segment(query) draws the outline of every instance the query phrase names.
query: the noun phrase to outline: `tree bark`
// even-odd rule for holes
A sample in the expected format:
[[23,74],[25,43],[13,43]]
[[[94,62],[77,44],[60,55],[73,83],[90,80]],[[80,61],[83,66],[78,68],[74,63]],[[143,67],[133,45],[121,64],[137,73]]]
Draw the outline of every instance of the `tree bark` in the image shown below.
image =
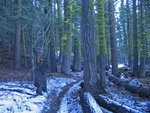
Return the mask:
[[105,24],[104,15],[104,6],[103,2],[105,1],[102,0],[97,0],[98,14],[98,20],[99,18],[98,24],[98,28],[99,36],[98,34],[99,38],[98,36],[99,40],[99,54],[97,58],[98,58],[97,61],[99,66],[96,67],[98,67],[98,71],[102,85],[104,88],[106,85],[106,76],[105,71],[106,61],[105,57],[106,57],[107,50],[106,43],[105,31],[104,22]]
[[37,88],[36,92],[38,95],[42,95],[42,91],[47,92],[47,88],[46,75],[46,59],[42,57],[40,53],[39,53],[34,50],[34,51],[36,54],[36,62],[35,75],[35,79],[34,84]]
[[61,8],[61,4],[60,0],[57,0],[57,4],[58,8],[57,10],[58,16],[59,30],[58,28],[59,35],[60,45],[60,50],[59,59],[59,63],[62,63],[62,59],[63,55],[62,44],[61,46],[62,42],[63,33],[62,30],[62,21]]
[[72,42],[71,33],[71,28],[70,23],[71,25],[71,19],[70,21],[71,17],[71,14],[70,16],[71,10],[70,1],[68,0],[64,0],[64,30],[63,45],[63,58],[61,72],[64,74],[68,75],[70,74],[71,66],[71,58],[72,44],[71,46]]
[[[81,70],[81,42],[78,36],[77,37],[78,33],[77,35],[77,30],[75,30],[74,33],[75,34],[74,39],[74,50],[73,48],[74,52],[73,67],[73,71],[78,72],[82,71]],[[76,21],[75,23],[75,27],[77,27]]]
[[118,73],[118,54],[117,50],[118,52],[117,47],[117,41],[116,36],[115,23],[114,8],[114,0],[109,0],[109,4],[108,2],[109,6],[110,18],[109,17],[110,31],[110,35],[111,49],[111,56],[112,70],[112,74],[117,75]]
[[121,36],[123,40],[123,46],[122,50],[123,52],[122,53],[124,58],[122,59],[126,60],[123,62],[127,62],[128,61],[127,57],[128,53],[127,49],[128,50],[127,46],[128,47],[127,39],[127,35],[126,24],[126,20],[125,13],[126,13],[125,9],[124,0],[121,0],[121,8],[120,21],[121,26],[122,30],[120,31],[122,31],[122,35]]
[[82,71],[81,70],[81,47],[79,46],[81,46],[79,42],[80,42],[78,38],[76,37],[75,36],[74,43],[74,53],[73,66],[73,71],[78,72]]
[[51,70],[51,72],[55,72],[53,73],[57,72],[57,65],[55,53],[55,45],[53,44],[55,44],[54,40],[54,36],[51,37],[50,48],[50,56],[51,62],[50,60],[51,66],[50,64]]
[[136,5],[136,0],[133,0],[133,72],[136,77],[140,76],[138,74],[138,46],[137,31],[137,19],[136,8],[137,10]]
[[132,49],[132,43],[131,30],[131,25],[130,27],[131,19],[130,21],[131,17],[131,13],[129,4],[129,0],[126,0],[127,10],[127,28],[128,40],[128,44],[129,42],[128,47],[128,65],[131,69],[133,67],[132,63],[133,65],[132,56],[132,52],[133,54]]
[[141,12],[141,49],[140,64],[140,72],[139,77],[143,78],[146,77],[146,43],[145,28],[145,24],[146,26],[144,18],[144,13],[143,0],[141,0],[141,4],[140,8]]
[[96,58],[95,53],[96,55],[95,46],[94,31],[94,27],[93,10],[93,0],[82,0],[82,29],[83,45],[83,64],[84,80],[84,86],[85,91],[93,93],[103,93],[104,91],[104,90],[101,85],[100,78],[97,73],[96,70],[97,70],[96,65]]
[[51,18],[51,23],[50,21],[51,26],[49,30],[50,34],[50,68],[51,72],[57,72],[57,65],[55,53],[55,42],[54,31],[55,33],[54,28],[54,15],[55,15],[53,11],[53,9],[52,0],[49,1],[49,2],[51,10],[50,14],[49,14]]
[[16,15],[17,17],[15,31],[15,50],[14,65],[14,69],[16,70],[20,70],[21,66],[21,43],[20,45],[21,41],[21,22],[20,18],[21,14],[21,7],[20,9],[21,5],[21,0],[17,0],[16,2],[17,6],[17,14]]

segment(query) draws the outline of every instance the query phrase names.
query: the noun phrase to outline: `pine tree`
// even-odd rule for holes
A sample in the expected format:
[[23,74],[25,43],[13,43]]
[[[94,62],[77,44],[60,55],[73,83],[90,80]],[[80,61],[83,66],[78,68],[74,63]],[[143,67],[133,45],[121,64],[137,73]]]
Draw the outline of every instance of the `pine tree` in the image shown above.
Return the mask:
[[106,77],[105,73],[106,59],[105,59],[107,52],[106,41],[105,32],[105,28],[104,23],[105,25],[104,10],[104,0],[97,0],[97,4],[98,14],[97,13],[98,17],[98,28],[99,36],[98,34],[99,42],[98,40],[99,44],[99,53],[97,58],[97,62],[98,66],[96,67],[99,69],[97,69],[99,73],[99,75],[101,79],[102,86],[105,87],[106,85]]
[[111,56],[112,70],[112,74],[117,75],[118,73],[118,58],[117,45],[116,32],[115,27],[115,23],[114,8],[114,0],[109,0],[109,8],[110,16],[109,20],[110,28],[110,35],[111,49]]
[[14,65],[14,69],[17,70],[21,69],[21,48],[20,50],[21,46],[21,19],[20,21],[21,13],[21,7],[20,9],[21,5],[21,0],[16,0],[17,10],[17,15],[16,13],[17,19],[16,20],[15,35],[15,52]]
[[132,64],[133,61],[132,54],[133,52],[132,47],[133,43],[132,45],[132,40],[133,40],[131,36],[132,32],[131,25],[131,18],[132,20],[131,16],[132,18],[131,14],[131,10],[129,4],[129,0],[126,0],[126,6],[127,14],[126,12],[127,16],[127,32],[128,40],[127,38],[128,46],[128,63],[129,67],[133,68],[132,67],[133,62]]
[[136,4],[136,0],[133,0],[133,72],[136,77],[138,77],[138,45],[137,30],[137,18],[136,9],[137,11]]
[[50,56],[51,62],[50,60],[51,66],[51,72],[57,72],[57,66],[55,52],[55,38],[54,31],[55,33],[54,23],[55,15],[54,17],[55,13],[54,11],[53,13],[53,7],[55,10],[55,6],[54,8],[52,4],[53,0],[50,0],[50,2],[51,6],[50,4],[51,10],[51,25],[49,33],[50,31]]
[[141,6],[140,4],[140,8],[141,12],[140,10],[141,16],[141,48],[140,46],[141,50],[140,53],[141,51],[140,58],[140,72],[139,77],[144,78],[146,75],[145,71],[146,73],[146,39],[145,32],[145,28],[146,24],[145,26],[144,13],[144,9],[143,0],[140,0],[141,4],[140,2]]
[[70,2],[72,1],[68,0],[64,0],[64,35],[62,40],[63,42],[62,41],[63,53],[63,58],[61,72],[64,74],[68,75],[70,74],[71,64],[71,55],[72,47],[71,43],[72,45],[71,30],[71,25],[70,27],[71,19],[71,4]]
[[99,76],[98,75],[96,71],[96,55],[95,46],[94,31],[94,27],[93,10],[93,0],[87,1],[89,0],[82,0],[82,29],[83,45],[83,61],[84,81],[84,85],[85,91],[95,93],[103,93],[104,91],[104,90],[101,85]]
[[57,4],[58,8],[57,10],[58,18],[58,23],[59,27],[58,28],[59,36],[60,44],[59,42],[60,48],[60,52],[59,59],[59,63],[62,63],[62,59],[63,53],[62,46],[61,46],[63,34],[63,30],[62,26],[63,28],[62,21],[62,17],[61,8],[61,4],[60,0],[57,0]]

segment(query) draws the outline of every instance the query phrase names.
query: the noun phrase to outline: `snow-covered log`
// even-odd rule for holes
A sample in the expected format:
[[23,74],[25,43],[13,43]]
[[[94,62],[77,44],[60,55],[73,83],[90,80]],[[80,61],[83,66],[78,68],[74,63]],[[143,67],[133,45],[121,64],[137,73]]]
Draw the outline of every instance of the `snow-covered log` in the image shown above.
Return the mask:
[[135,93],[142,97],[145,97],[150,98],[150,90],[142,87],[132,86],[134,85],[129,85],[128,82],[124,81],[113,75],[109,72],[106,72],[106,74],[109,80],[110,81],[119,86],[124,86],[126,90],[131,91],[133,93]]
[[17,89],[8,89],[0,88],[0,91],[5,91],[16,92],[28,95],[36,96],[36,95],[29,93],[23,90]]
[[106,76],[109,78],[107,79],[117,85],[122,86],[125,84],[125,81],[124,81],[113,75],[108,71],[106,71]]
[[118,113],[141,113],[139,111],[131,108],[118,102],[111,99],[105,96],[101,95],[96,95],[94,96],[98,104],[103,107],[113,112]]
[[133,93],[135,93],[142,97],[145,97],[150,98],[150,90],[146,89],[147,88],[133,86],[129,85],[125,85],[125,89],[131,91]]
[[82,93],[80,96],[80,101],[82,102],[80,102],[82,106],[83,112],[86,113],[103,113],[100,107],[97,103],[94,98],[89,92],[84,92],[86,93]]

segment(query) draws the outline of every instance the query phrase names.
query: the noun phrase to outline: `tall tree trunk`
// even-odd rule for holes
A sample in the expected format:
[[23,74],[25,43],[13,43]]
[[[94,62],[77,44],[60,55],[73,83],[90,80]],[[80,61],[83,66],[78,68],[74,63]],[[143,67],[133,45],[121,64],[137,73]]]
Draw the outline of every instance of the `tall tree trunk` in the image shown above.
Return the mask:
[[138,45],[137,30],[137,19],[136,8],[137,10],[136,5],[136,0],[133,0],[133,72],[136,77],[138,77]]
[[105,58],[107,53],[107,49],[106,45],[107,47],[106,42],[105,31],[104,22],[105,24],[104,15],[104,3],[103,5],[104,0],[97,0],[98,16],[99,21],[98,22],[98,28],[99,36],[98,34],[99,42],[99,54],[97,58],[98,58],[97,61],[99,66],[98,67],[99,77],[100,75],[102,86],[105,87],[106,85],[106,76],[105,72],[106,60]]
[[145,70],[146,66],[146,43],[145,28],[145,24],[146,26],[144,18],[144,13],[143,0],[139,0],[141,1],[140,11],[141,9],[141,49],[140,64],[140,72],[139,77],[143,78],[146,77],[146,72],[145,74],[146,68]]
[[[110,55],[111,57],[110,52],[110,35],[109,37],[110,32],[109,27],[108,27],[104,29],[106,30],[105,31],[106,37],[105,35],[106,39],[107,47],[107,51],[106,62],[107,66],[110,66],[111,62],[110,64]],[[107,22],[105,19],[105,24],[106,26],[109,26],[109,22],[108,17],[109,19],[109,14],[107,13],[105,13],[104,16],[107,20]],[[104,4],[104,11],[108,11],[108,5],[106,4]]]
[[111,56],[112,70],[112,74],[117,75],[118,73],[118,54],[117,50],[118,52],[117,47],[117,40],[116,36],[115,23],[114,8],[114,0],[109,0],[109,8],[110,16],[109,20],[110,26],[110,35],[111,49]]
[[51,15],[51,28],[49,29],[52,29],[48,32],[52,33],[50,35],[50,61],[51,65],[50,63],[51,72],[57,72],[57,66],[55,52],[55,36],[54,38],[55,35],[54,34],[55,30],[54,25],[54,21],[55,15],[54,17],[55,13],[54,11],[53,13],[53,9],[52,0],[50,0],[51,13],[50,17]]
[[96,55],[95,46],[94,32],[94,28],[93,11],[93,0],[82,0],[82,29],[83,45],[83,60],[84,66],[83,64],[84,78],[84,90],[88,92],[95,93],[100,93],[104,92],[104,90],[101,85],[100,81],[100,77],[98,75],[96,71],[96,58],[95,53]]
[[15,15],[19,18],[16,20],[15,35],[15,51],[14,64],[14,68],[15,70],[19,70],[21,67],[21,43],[20,45],[21,41],[21,22],[20,18],[21,14],[21,7],[20,9],[21,5],[21,0],[16,0],[17,8],[17,14]]
[[50,64],[51,70],[51,72],[57,72],[57,65],[55,53],[55,44],[54,37],[55,36],[51,35],[50,49],[50,57],[51,61],[50,59],[51,66]]
[[61,43],[62,45],[62,38],[63,34],[62,29],[62,21],[61,8],[61,4],[60,0],[57,0],[57,4],[58,8],[57,10],[58,16],[58,21],[59,27],[58,31],[59,33],[60,47],[59,61],[59,63],[62,63],[62,59],[63,55],[62,47]]
[[121,0],[121,12],[120,16],[121,24],[122,28],[121,26],[122,30],[123,38],[123,52],[124,56],[123,54],[124,59],[124,63],[128,62],[127,61],[127,52],[128,54],[127,47],[128,47],[127,42],[127,36],[126,25],[125,26],[126,22],[125,11],[126,13],[125,9],[124,0]]
[[132,42],[131,31],[131,27],[130,24],[131,22],[130,18],[131,20],[131,15],[129,3],[129,0],[126,0],[126,2],[127,8],[126,6],[127,10],[126,8],[127,12],[127,27],[128,41],[128,63],[129,67],[133,68],[132,67],[132,63],[133,65],[132,60]]
[[[80,39],[79,41],[78,37],[74,37],[74,53],[73,66],[73,71],[77,72],[81,71],[81,48]],[[74,35],[77,36],[77,34]],[[77,32],[76,30],[75,32]]]
[[149,49],[148,42],[148,38],[146,38],[146,65],[149,65]]
[[70,24],[71,22],[70,18],[71,20],[71,14],[70,16],[71,12],[71,8],[70,4],[71,4],[69,0],[64,0],[64,36],[62,40],[63,42],[62,41],[63,45],[62,44],[63,48],[63,58],[61,71],[62,73],[67,75],[70,74],[71,64],[71,55],[72,47],[71,43],[72,44],[71,32],[71,28]]

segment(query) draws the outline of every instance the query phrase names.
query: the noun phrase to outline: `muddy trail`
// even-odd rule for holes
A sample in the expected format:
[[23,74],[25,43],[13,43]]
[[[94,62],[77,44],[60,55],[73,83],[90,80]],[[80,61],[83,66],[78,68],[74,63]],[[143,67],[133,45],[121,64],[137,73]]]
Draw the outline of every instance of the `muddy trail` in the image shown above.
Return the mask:
[[[62,93],[61,91],[60,93],[57,97],[56,92],[57,91],[53,91],[52,94],[47,96],[47,100],[45,105],[46,105],[43,110],[42,113],[56,113],[60,108],[61,102],[63,98],[67,92],[70,88],[71,87],[75,84],[80,82],[82,79],[81,78],[75,82],[73,82],[69,84],[68,84],[60,89],[62,89]],[[79,95],[76,95],[76,99],[77,97]],[[51,100],[51,103],[48,101]],[[49,106],[49,108],[45,107],[48,106]]]

